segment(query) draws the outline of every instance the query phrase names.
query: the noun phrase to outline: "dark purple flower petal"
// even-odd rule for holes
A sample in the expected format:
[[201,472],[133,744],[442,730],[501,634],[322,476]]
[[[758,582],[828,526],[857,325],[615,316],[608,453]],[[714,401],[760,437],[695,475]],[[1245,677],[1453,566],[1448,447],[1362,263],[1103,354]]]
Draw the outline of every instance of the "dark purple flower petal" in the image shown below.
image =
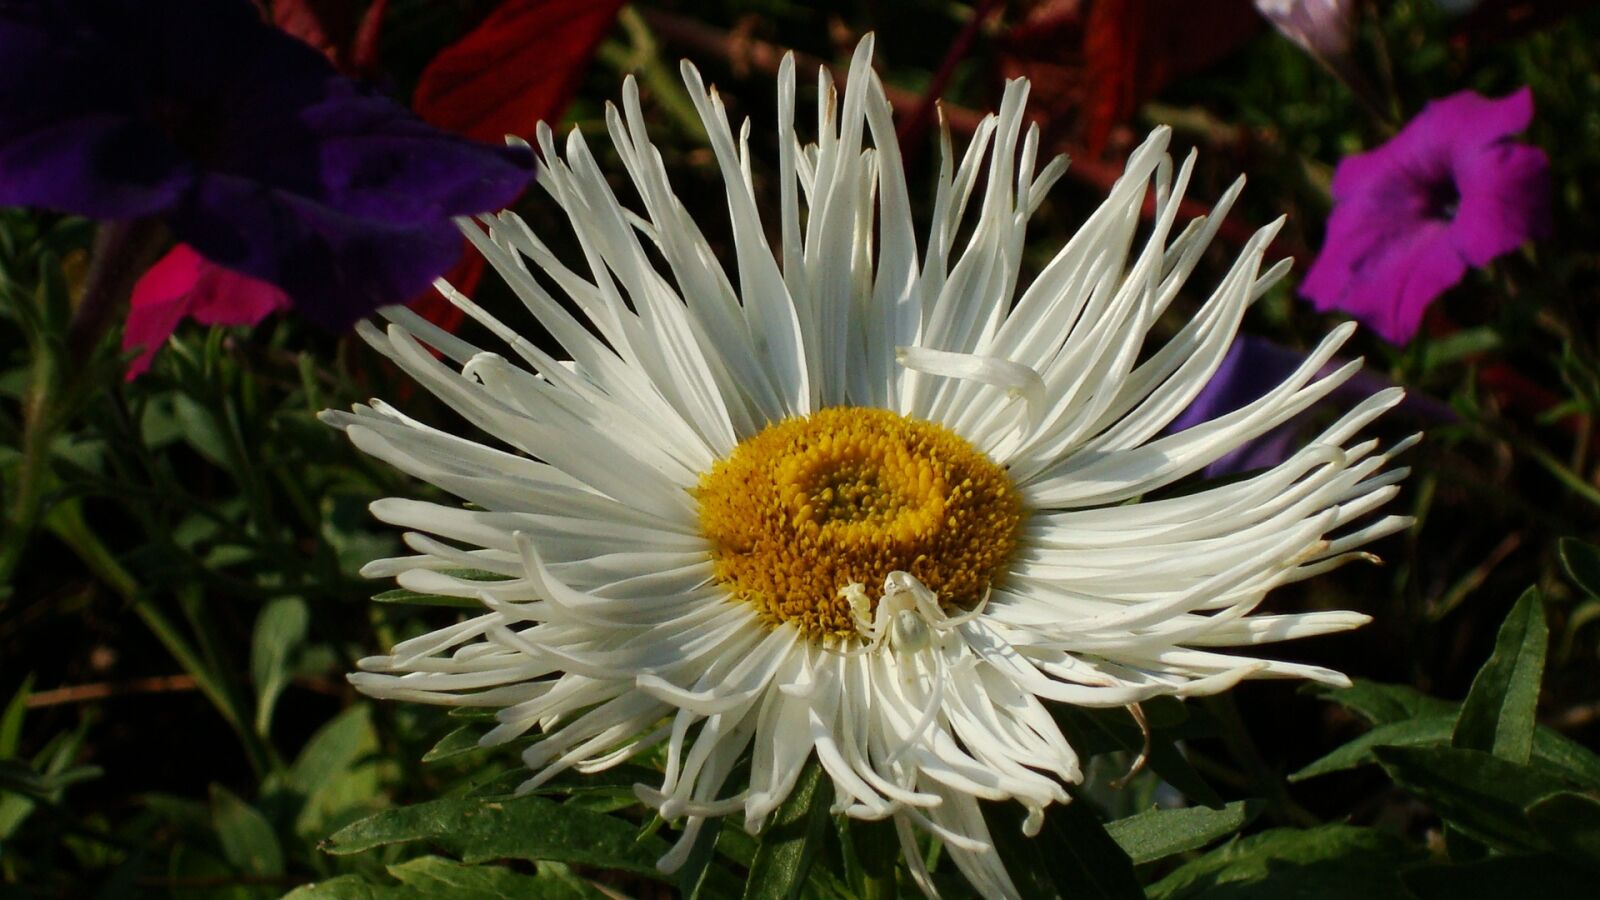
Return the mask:
[[157,135],[119,116],[94,114],[41,125],[21,133],[0,134],[0,205],[25,205],[104,218],[133,218],[157,214],[172,206],[194,180],[194,168]]
[[[1306,355],[1255,335],[1241,334],[1236,337],[1216,372],[1192,402],[1164,431],[1171,434],[1207,422],[1253,403],[1285,380],[1305,362]],[[1244,444],[1208,465],[1203,472],[1209,478],[1273,467],[1285,460],[1302,444],[1298,434],[1315,412],[1315,408]],[[1357,401],[1392,386],[1384,377],[1360,370],[1333,391],[1325,401],[1337,406]],[[1454,412],[1438,401],[1423,394],[1409,393],[1399,408],[1424,421],[1447,421],[1455,419]],[[1319,370],[1316,377],[1324,377],[1346,364],[1345,360],[1335,358]]]
[[[1260,398],[1291,374],[1305,359],[1304,355],[1261,338],[1242,334],[1235,339],[1217,370],[1194,400],[1165,430],[1170,434],[1202,424],[1237,410]],[[1285,459],[1292,448],[1294,424],[1288,423],[1244,444],[1208,465],[1203,472],[1207,477],[1215,477],[1272,466]]]
[[1192,402],[1168,427],[1168,431],[1180,431],[1209,421],[1237,410],[1258,399],[1296,370],[1305,361],[1305,355],[1253,335],[1241,334],[1232,343],[1215,373]]
[[398,104],[381,97],[342,92],[343,96],[334,97],[304,111],[301,118],[318,139],[321,198],[345,212],[397,222],[431,221],[498,208],[513,199],[526,184],[533,157],[525,147],[493,147],[445,133],[422,122]]
[[426,125],[402,106],[337,74],[321,54],[266,24],[248,0],[0,0],[0,55],[8,69],[0,91],[0,203],[36,205],[109,218],[164,216],[175,235],[218,264],[283,288],[310,319],[337,329],[385,304],[404,301],[423,290],[459,256],[460,238],[451,217],[494,210],[514,200],[532,176],[532,155],[525,149],[480,144]]
[[339,331],[381,305],[403,302],[424,289],[460,255],[460,233],[449,219],[395,224],[354,216],[304,197],[234,176],[208,176],[186,206],[168,219],[176,236],[216,263],[279,286],[293,298],[297,312],[321,326]]
[[1469,266],[1479,266],[1549,231],[1548,163],[1542,151],[1508,140],[1529,124],[1533,110],[1531,93],[1525,89],[1498,100],[1465,92],[1431,103],[1387,144],[1340,162],[1331,187],[1336,204],[1328,222],[1325,242],[1299,290],[1321,310],[1341,310],[1365,322],[1391,343],[1403,344],[1413,337],[1430,302],[1460,280]]

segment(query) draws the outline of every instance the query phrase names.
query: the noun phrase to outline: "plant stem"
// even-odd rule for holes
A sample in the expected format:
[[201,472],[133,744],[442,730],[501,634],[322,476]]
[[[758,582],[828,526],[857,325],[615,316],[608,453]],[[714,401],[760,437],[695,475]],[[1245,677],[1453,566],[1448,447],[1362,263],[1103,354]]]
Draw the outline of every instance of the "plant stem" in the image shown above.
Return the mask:
[[33,365],[23,411],[23,426],[15,492],[6,513],[7,535],[0,547],[0,585],[10,585],[33,532],[37,529],[50,477],[49,462],[51,444],[59,430],[73,415],[71,398],[83,396],[78,381],[96,369],[87,363],[112,320],[112,314],[125,302],[139,276],[169,240],[161,223],[146,219],[103,223],[98,233],[83,294],[63,339],[51,333],[47,314],[38,316],[38,333],[30,336]]
[[83,360],[93,351],[111,323],[114,314],[128,299],[136,282],[171,242],[164,225],[153,219],[108,221],[102,224],[97,234],[82,297],[67,328],[66,348],[69,359]]

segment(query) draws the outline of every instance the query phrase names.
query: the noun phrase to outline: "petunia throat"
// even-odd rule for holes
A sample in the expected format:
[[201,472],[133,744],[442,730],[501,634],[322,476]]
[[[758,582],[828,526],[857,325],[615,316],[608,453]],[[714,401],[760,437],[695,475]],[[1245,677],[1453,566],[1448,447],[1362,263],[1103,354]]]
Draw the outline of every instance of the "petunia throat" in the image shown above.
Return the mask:
[[935,593],[946,608],[970,609],[981,601],[1012,558],[1022,517],[1021,500],[1005,470],[946,427],[875,408],[835,407],[773,423],[741,443],[702,477],[696,491],[701,531],[712,545],[716,577],[735,597],[756,606],[770,623],[792,623],[811,640],[856,636],[859,630],[845,588],[860,584],[873,596],[892,571],[908,571]]

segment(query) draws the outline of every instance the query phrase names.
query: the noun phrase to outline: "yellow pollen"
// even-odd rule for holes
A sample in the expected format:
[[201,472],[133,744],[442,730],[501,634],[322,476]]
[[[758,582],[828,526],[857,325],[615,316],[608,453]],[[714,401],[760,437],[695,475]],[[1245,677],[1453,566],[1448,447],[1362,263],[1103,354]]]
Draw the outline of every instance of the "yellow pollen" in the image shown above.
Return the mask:
[[857,634],[849,602],[839,591],[851,584],[863,584],[869,597],[876,598],[887,575],[897,570],[911,573],[935,593],[946,608],[971,609],[1001,575],[1014,550],[1022,517],[1020,499],[1004,469],[945,427],[880,409],[839,407],[777,422],[744,441],[701,478],[696,493],[701,531],[711,543],[717,579],[736,597],[755,606],[770,623],[792,622],[811,639]]

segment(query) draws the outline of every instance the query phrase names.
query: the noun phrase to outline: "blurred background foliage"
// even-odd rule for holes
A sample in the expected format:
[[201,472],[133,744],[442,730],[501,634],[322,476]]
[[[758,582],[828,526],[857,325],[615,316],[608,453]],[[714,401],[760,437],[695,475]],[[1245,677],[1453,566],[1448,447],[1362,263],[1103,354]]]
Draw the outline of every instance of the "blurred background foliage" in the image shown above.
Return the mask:
[[[1053,812],[1046,839],[1095,848],[1108,876],[1073,896],[1125,896],[1119,873],[1155,897],[1328,897],[1496,896],[1508,885],[1548,897],[1594,882],[1600,849],[1600,695],[1600,486],[1593,442],[1600,399],[1600,64],[1600,10],[1585,2],[1365,3],[1354,53],[1379,102],[1365,103],[1243,3],[1136,3],[1115,23],[1099,2],[662,1],[621,7],[588,62],[561,72],[549,112],[596,136],[624,73],[640,77],[652,131],[679,192],[715,243],[728,237],[716,174],[675,71],[679,57],[692,57],[738,115],[752,118],[757,195],[772,195],[775,47],[838,66],[863,32],[878,32],[878,66],[897,94],[915,202],[931,203],[938,133],[921,100],[934,87],[956,134],[995,103],[1006,75],[1029,74],[1047,145],[1075,157],[1068,178],[1033,220],[1027,264],[1036,272],[1100,198],[1126,151],[1153,123],[1172,123],[1177,153],[1201,149],[1191,197],[1209,203],[1241,172],[1251,180],[1223,242],[1288,213],[1276,250],[1304,267],[1321,243],[1332,169],[1342,156],[1378,145],[1428,100],[1466,88],[1497,96],[1531,84],[1538,110],[1526,140],[1549,153],[1555,193],[1553,236],[1467,275],[1414,342],[1395,348],[1363,332],[1353,343],[1374,372],[1450,409],[1444,421],[1401,410],[1380,428],[1391,438],[1427,427],[1399,502],[1418,524],[1375,547],[1385,566],[1354,565],[1272,595],[1274,609],[1350,608],[1375,616],[1364,630],[1283,648],[1360,679],[1352,692],[1299,691],[1290,683],[1247,684],[1226,697],[1151,710],[1158,741],[1149,767],[1118,789],[1140,740],[1128,717],[1062,710],[1066,732],[1094,761],[1084,804]],[[330,336],[284,316],[250,329],[183,326],[147,374],[127,383],[114,334],[87,353],[66,345],[67,325],[86,270],[95,223],[50,214],[0,210],[0,459],[6,520],[0,574],[0,893],[21,897],[274,897],[301,886],[312,896],[732,896],[784,841],[802,841],[823,864],[772,869],[771,889],[818,897],[911,891],[880,870],[894,840],[861,824],[755,841],[728,827],[684,875],[663,880],[652,868],[661,840],[633,802],[630,772],[563,782],[517,804],[482,806],[519,766],[514,751],[477,751],[473,718],[359,698],[342,679],[358,658],[457,614],[357,576],[363,562],[399,551],[398,535],[367,516],[372,499],[428,491],[350,449],[316,412],[382,396],[429,423],[466,427],[351,336]],[[497,10],[492,0],[388,2],[371,76],[401,99],[410,96],[430,60]],[[1293,294],[1293,275],[1251,311],[1244,330],[1305,350],[1332,324]],[[1024,845],[1004,852],[1063,892],[1086,874]],[[516,208],[558,251],[566,235],[557,211],[535,188]],[[515,299],[491,276],[476,293],[489,308],[510,310]],[[1213,284],[1231,257],[1217,248],[1192,283]],[[1203,298],[1187,295],[1160,327],[1172,332]],[[1153,805],[1185,818],[1139,819]],[[945,873],[949,896],[967,890]]]

